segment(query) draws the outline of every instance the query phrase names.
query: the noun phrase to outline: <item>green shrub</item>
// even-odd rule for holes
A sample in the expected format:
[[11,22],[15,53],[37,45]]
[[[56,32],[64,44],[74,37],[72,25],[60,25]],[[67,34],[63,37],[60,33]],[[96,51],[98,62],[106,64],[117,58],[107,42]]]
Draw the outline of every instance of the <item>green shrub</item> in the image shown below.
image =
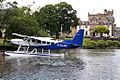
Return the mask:
[[84,40],[83,47],[84,48],[94,49],[96,45],[96,41],[91,40],[87,38],[87,39]]
[[106,48],[107,46],[106,42],[103,40],[98,40],[96,44],[97,47],[100,48]]
[[106,47],[112,47],[113,45],[113,41],[111,40],[106,40]]
[[119,41],[114,41],[116,40],[112,41],[113,45],[111,46],[115,47],[119,47],[120,43]]
[[107,39],[106,44],[108,48],[113,48],[120,47],[120,42],[115,40],[114,41],[110,40],[108,40]]
[[115,40],[114,41],[110,40],[105,40],[107,41],[103,40],[100,40],[96,41],[90,39],[90,38],[86,38],[84,39],[83,48],[87,48],[91,49],[100,48],[104,49],[105,48],[119,48],[120,46],[120,42]]

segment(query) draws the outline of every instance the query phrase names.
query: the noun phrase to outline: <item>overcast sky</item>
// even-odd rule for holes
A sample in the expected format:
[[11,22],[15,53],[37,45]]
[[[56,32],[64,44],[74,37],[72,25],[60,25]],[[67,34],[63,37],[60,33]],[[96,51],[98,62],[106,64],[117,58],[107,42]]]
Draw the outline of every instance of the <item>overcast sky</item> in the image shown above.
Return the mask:
[[[115,22],[117,25],[117,27],[120,27],[120,9],[119,4],[120,6],[119,0],[9,0],[5,0],[8,1],[17,1],[18,3],[18,4],[26,6],[27,5],[34,5],[33,6],[32,9],[37,9],[38,6],[42,7],[48,4],[55,4],[61,2],[67,2],[67,3],[72,5],[73,9],[77,10],[77,15],[80,19],[81,18],[82,21],[88,21],[88,12],[92,14],[95,13],[104,13],[104,9],[107,9],[111,11],[113,8],[114,12]],[[33,4],[33,1],[36,3]]]

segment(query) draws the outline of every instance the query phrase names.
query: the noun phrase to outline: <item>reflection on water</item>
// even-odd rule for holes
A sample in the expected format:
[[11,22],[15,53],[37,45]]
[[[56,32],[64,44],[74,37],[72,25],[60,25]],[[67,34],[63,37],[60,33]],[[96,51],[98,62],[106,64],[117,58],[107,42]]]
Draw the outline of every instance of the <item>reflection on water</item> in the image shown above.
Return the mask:
[[7,56],[0,56],[0,79],[7,80],[45,80],[120,80],[120,59],[120,50],[116,49],[107,50],[103,49],[99,50],[79,49],[74,49],[70,50],[62,50],[58,52],[63,53],[65,53],[65,57],[63,58],[25,58],[11,58]]

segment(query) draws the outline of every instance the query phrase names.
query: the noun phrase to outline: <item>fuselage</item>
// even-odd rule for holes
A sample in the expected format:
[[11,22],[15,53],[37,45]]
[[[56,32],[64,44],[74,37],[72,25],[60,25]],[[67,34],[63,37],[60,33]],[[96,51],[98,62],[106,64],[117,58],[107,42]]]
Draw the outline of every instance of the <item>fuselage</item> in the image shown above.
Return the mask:
[[70,48],[74,48],[75,46],[70,44],[71,40],[54,40],[51,38],[37,37],[32,37],[28,40],[20,39],[11,39],[11,43],[15,45],[19,45],[27,47],[29,46],[30,47],[44,49],[60,49],[67,48],[65,49]]
[[73,38],[72,40],[56,40],[52,38],[46,37],[35,37],[33,36],[27,37],[23,39],[11,39],[11,43],[15,45],[19,45],[27,47],[30,47],[44,49],[64,49],[73,48],[82,47],[83,40],[84,34],[84,30],[80,29],[82,30],[79,30]]

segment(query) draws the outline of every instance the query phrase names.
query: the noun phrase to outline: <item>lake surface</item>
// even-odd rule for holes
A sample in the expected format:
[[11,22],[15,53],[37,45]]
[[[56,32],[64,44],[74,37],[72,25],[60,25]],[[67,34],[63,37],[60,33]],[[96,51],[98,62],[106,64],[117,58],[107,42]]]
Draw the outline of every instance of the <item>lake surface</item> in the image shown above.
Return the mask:
[[8,56],[0,56],[0,80],[120,80],[120,50],[118,49],[102,49],[98,50],[94,49],[93,50],[89,49],[70,49],[66,50],[62,50],[58,52],[61,53],[65,53],[65,57],[63,58],[42,58],[38,57],[26,58],[12,58]]

